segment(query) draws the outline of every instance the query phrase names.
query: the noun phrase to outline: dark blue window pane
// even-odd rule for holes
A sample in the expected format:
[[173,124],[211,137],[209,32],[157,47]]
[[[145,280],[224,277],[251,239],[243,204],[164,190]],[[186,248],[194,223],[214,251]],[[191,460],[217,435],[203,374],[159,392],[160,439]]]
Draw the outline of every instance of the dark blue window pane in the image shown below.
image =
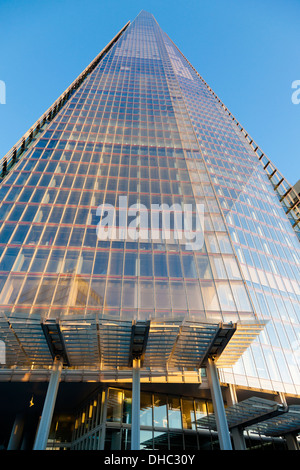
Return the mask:
[[156,277],[167,277],[168,275],[166,259],[166,255],[164,254],[155,254],[154,257],[154,273]]
[[94,274],[97,274],[104,275],[107,273],[107,269],[109,254],[106,252],[97,252],[96,255],[94,267]]
[[182,272],[180,258],[180,256],[176,254],[172,255],[170,255],[168,256],[169,266],[169,273],[170,277],[183,277]]

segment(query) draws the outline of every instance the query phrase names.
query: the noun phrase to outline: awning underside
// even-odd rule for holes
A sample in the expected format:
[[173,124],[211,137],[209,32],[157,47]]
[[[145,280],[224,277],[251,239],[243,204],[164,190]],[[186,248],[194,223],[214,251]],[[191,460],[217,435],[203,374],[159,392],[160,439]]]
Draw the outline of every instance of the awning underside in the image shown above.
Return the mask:
[[87,317],[67,316],[58,320],[48,319],[42,322],[39,316],[23,318],[19,315],[6,317],[2,312],[0,318],[0,340],[4,341],[6,352],[5,367],[33,365],[51,366],[55,355],[61,355],[64,359],[64,365],[70,367],[97,367],[101,369],[107,369],[119,367],[131,367],[132,357],[141,357],[143,367],[184,368],[204,368],[208,357],[213,355],[218,367],[231,367],[265,326],[262,322],[242,324],[234,324],[214,323],[189,319],[159,319],[144,321],[137,321],[106,318],[99,318],[95,315]]

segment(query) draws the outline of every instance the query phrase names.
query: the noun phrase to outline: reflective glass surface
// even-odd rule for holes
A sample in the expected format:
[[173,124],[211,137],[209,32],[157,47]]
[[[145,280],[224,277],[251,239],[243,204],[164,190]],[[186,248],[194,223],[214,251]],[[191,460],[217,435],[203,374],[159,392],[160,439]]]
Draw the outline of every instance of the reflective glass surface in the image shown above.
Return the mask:
[[[233,370],[223,371],[227,382],[300,394],[299,348],[300,334],[299,283],[299,245],[293,230],[266,174],[255,154],[197,73],[155,21],[153,16],[143,11],[129,26],[1,184],[0,223],[0,308],[7,319],[81,318],[93,316],[134,319],[191,317],[213,319],[217,321],[250,321],[257,318],[269,321],[265,329]],[[204,205],[204,243],[201,249],[192,251],[175,236],[175,219],[171,221],[170,236],[166,239],[160,229],[156,239],[98,239],[96,230],[99,220],[98,207],[105,203],[117,207],[116,218],[121,227],[124,213],[118,204],[122,196],[127,196],[128,206],[142,203],[141,218],[153,204],[181,207],[185,204]],[[166,409],[154,405],[154,419],[163,423]],[[192,424],[187,404],[183,426],[188,430]],[[111,414],[111,421],[122,419]]]

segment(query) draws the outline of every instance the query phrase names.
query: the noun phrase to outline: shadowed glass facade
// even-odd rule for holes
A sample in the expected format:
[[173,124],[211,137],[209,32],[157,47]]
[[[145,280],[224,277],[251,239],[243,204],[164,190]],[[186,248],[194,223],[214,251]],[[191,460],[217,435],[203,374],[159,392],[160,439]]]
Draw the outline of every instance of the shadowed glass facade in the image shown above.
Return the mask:
[[[300,390],[299,358],[300,324],[299,295],[299,242],[260,162],[196,72],[159,26],[151,14],[142,12],[131,24],[3,181],[0,186],[0,310],[2,319],[25,329],[47,318],[66,321],[105,317],[118,320],[187,318],[206,319],[216,322],[246,322],[257,318],[268,321],[263,332],[233,369],[222,371],[224,382],[298,394]],[[168,240],[159,231],[157,239],[98,240],[96,231],[99,220],[97,209],[102,203],[117,207],[117,221],[121,220],[118,200],[126,195],[129,205],[140,204],[147,209],[152,205],[205,205],[204,245],[198,250],[188,250],[185,241],[176,239],[173,220]],[[7,365],[13,365],[23,361],[24,349],[19,354],[7,343]],[[28,348],[32,362],[39,350],[36,344]],[[45,352],[45,364],[50,359]]]

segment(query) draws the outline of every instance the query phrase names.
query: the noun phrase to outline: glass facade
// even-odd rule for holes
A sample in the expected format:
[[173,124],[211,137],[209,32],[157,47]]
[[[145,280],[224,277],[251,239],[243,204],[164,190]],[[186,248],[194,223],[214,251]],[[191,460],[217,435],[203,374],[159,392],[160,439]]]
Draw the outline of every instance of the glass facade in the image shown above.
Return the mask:
[[[197,73],[159,26],[151,14],[143,11],[129,26],[0,184],[0,318],[26,326],[33,320],[42,321],[46,319],[75,320],[100,317],[116,319],[204,318],[218,322],[247,322],[256,318],[269,321],[264,330],[233,369],[222,371],[224,381],[239,385],[300,394],[299,348],[300,342],[299,277],[299,242],[259,160]],[[204,243],[200,250],[188,250],[184,240],[176,239],[173,220],[168,239],[159,228],[156,239],[98,239],[99,205],[109,204],[116,208],[116,221],[121,227],[122,213],[118,201],[125,195],[129,205],[138,204],[147,209],[152,205],[192,206],[194,219],[196,204],[204,205]],[[154,396],[152,412],[145,410],[144,420],[173,428],[188,429],[193,425],[190,412],[192,402],[175,399],[170,401]],[[112,440],[120,440],[125,447],[130,436],[112,432],[106,435],[107,447]],[[19,364],[24,351],[18,356],[8,343],[7,360],[9,365]],[[143,442],[160,442],[159,431],[145,431]],[[125,419],[117,407],[107,406],[112,421]],[[178,446],[179,435],[168,435],[170,445]],[[38,345],[30,349],[30,360],[35,361]],[[118,393],[112,400],[118,404]]]
[[[141,425],[140,438],[140,450],[173,451],[220,450],[217,433],[213,430],[201,427],[199,420],[207,416],[214,411],[210,400],[163,393],[141,392],[140,421]],[[66,439],[71,450],[130,450],[131,436],[131,390],[116,388],[108,388],[90,398],[80,410],[63,434],[59,429],[59,420],[54,420],[48,443],[48,449],[54,448],[58,445],[66,445]],[[245,431],[245,437],[247,449],[252,450],[262,449],[271,450],[285,450],[286,446],[284,439],[276,438],[266,438],[256,433]]]

